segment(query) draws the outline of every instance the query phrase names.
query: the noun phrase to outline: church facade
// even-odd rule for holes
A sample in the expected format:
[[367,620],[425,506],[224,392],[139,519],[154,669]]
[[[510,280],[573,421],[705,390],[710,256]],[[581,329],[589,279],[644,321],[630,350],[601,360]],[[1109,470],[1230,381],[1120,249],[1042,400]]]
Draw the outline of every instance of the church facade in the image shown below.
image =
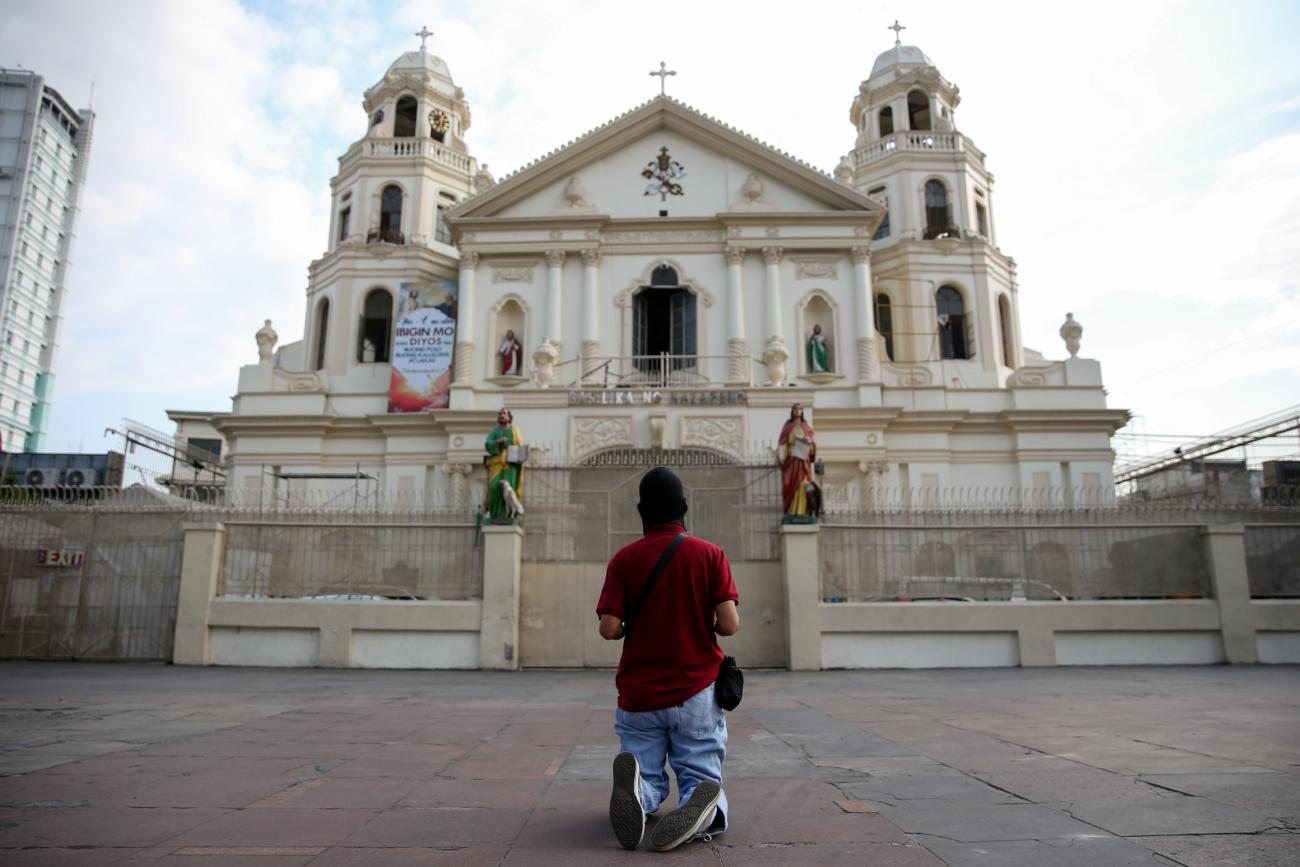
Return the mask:
[[259,360],[242,368],[232,408],[210,417],[223,442],[228,485],[246,500],[348,488],[468,509],[481,498],[484,439],[502,405],[509,407],[535,462],[582,465],[610,452],[700,452],[737,464],[765,459],[794,402],[802,404],[815,430],[827,506],[869,506],[899,496],[999,490],[1062,498],[1111,496],[1111,436],[1128,414],[1107,406],[1098,362],[1077,356],[1080,328],[1070,317],[1062,328],[1069,356],[1053,361],[1022,346],[1015,263],[997,247],[992,182],[983,154],[957,127],[958,91],[916,47],[898,45],[881,54],[850,105],[855,147],[828,175],[668,96],[654,98],[497,183],[469,152],[470,106],[442,60],[423,49],[403,54],[365,95],[369,131],[344,154],[331,185],[332,219],[325,255],[311,264],[301,339],[281,345],[270,322],[258,334]]

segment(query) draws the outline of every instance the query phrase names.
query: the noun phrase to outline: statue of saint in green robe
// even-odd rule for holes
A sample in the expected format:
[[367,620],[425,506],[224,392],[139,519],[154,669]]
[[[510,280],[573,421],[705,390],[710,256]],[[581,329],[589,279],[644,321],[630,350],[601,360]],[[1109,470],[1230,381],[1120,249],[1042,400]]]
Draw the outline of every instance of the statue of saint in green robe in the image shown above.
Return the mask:
[[822,373],[829,372],[828,361],[827,340],[822,331],[820,324],[815,324],[812,335],[808,339],[807,345],[809,373]]
[[522,463],[511,463],[508,459],[508,447],[524,444],[519,429],[513,425],[513,417],[508,409],[503,408],[498,414],[496,427],[488,434],[485,444],[485,462],[488,480],[488,517],[495,521],[508,522],[523,514],[520,496],[522,477]]

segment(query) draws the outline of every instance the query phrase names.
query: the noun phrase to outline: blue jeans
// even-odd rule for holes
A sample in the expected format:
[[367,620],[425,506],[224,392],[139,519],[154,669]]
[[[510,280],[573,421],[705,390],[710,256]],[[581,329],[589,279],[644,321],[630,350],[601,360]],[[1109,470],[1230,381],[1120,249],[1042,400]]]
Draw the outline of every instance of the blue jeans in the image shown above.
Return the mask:
[[[678,706],[650,712],[627,712],[620,708],[616,710],[615,729],[620,738],[621,750],[635,755],[639,763],[642,806],[647,814],[655,812],[669,794],[669,784],[665,766],[666,758],[676,775],[681,805],[688,800],[700,781],[707,780],[722,782],[722,766],[726,752],[727,730],[725,714],[715,701],[714,686],[710,685]],[[729,811],[725,790],[720,797],[715,818],[707,830],[711,834],[719,834],[727,830]]]

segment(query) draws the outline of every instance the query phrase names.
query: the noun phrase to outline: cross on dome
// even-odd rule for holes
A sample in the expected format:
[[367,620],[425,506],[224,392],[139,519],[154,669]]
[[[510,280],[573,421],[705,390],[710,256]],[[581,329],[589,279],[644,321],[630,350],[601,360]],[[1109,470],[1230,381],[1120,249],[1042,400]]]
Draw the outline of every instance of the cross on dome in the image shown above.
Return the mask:
[[657,71],[651,71],[648,75],[660,77],[661,81],[661,96],[666,95],[666,76],[675,76],[678,72],[665,69],[667,64],[661,60],[660,69]]
[[896,19],[893,25],[886,28],[894,31],[896,40],[895,42],[895,46],[901,46],[901,41],[900,34],[902,30],[907,29],[907,27],[900,24],[898,20]]
[[433,35],[433,32],[428,30],[427,25],[422,25],[422,29],[414,34],[415,35],[421,38],[421,44],[420,49],[422,52],[426,50],[426,41],[429,36]]

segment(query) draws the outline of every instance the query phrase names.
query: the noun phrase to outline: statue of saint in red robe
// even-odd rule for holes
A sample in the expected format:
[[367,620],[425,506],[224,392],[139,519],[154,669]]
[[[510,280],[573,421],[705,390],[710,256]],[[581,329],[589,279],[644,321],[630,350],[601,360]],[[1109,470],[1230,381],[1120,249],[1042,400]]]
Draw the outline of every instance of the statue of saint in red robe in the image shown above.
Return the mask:
[[524,376],[522,360],[522,344],[516,339],[513,330],[507,330],[505,337],[498,350],[498,354],[500,362],[500,376]]
[[783,426],[779,439],[778,456],[781,470],[784,513],[787,518],[814,518],[820,511],[820,492],[814,480],[814,465],[816,449],[813,427],[803,418],[803,406],[797,403],[791,406],[790,418]]

